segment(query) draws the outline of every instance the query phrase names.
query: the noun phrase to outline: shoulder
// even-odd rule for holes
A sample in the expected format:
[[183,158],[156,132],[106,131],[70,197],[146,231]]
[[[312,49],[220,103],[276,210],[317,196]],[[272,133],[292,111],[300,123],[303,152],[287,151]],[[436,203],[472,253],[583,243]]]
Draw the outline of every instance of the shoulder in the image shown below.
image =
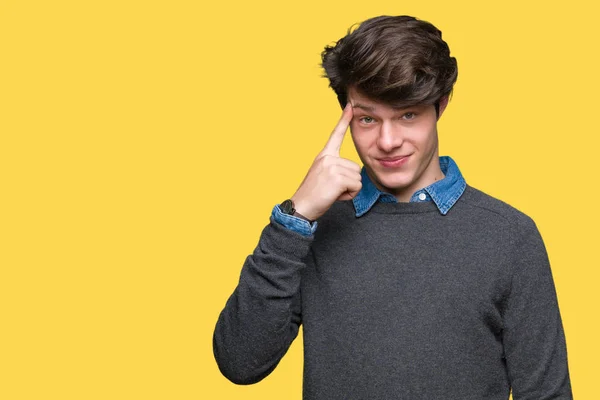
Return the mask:
[[525,231],[537,230],[534,220],[529,215],[504,201],[490,195],[472,186],[468,185],[460,199],[460,202],[464,208],[467,208],[470,213],[475,213],[486,219],[494,220],[501,224],[509,225],[514,233],[522,233]]

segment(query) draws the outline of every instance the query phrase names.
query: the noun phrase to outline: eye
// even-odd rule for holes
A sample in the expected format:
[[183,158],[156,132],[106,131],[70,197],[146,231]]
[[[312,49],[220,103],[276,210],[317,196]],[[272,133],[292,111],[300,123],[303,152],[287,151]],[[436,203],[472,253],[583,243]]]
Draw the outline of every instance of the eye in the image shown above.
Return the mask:
[[367,117],[363,117],[359,118],[359,121],[365,123],[365,124],[369,124],[373,122],[375,120],[371,117],[365,116]]
[[402,118],[406,119],[407,120],[411,120],[416,118],[417,114],[413,112],[408,112],[404,114]]

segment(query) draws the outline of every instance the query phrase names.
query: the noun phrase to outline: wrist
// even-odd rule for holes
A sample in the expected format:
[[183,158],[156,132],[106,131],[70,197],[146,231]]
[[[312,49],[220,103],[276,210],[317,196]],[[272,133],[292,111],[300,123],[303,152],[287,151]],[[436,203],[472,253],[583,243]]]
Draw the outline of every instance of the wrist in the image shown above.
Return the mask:
[[298,217],[307,221],[310,223],[313,223],[314,221],[308,218],[300,213],[296,210],[292,215]]
[[291,198],[293,205],[294,209],[294,213],[292,215],[299,217],[308,221],[311,223],[317,219],[312,216],[309,209],[304,201],[293,196]]
[[299,198],[295,195],[290,198],[294,207],[294,212],[292,215],[306,220],[311,223],[318,218],[311,212],[310,208],[306,202],[301,198]]

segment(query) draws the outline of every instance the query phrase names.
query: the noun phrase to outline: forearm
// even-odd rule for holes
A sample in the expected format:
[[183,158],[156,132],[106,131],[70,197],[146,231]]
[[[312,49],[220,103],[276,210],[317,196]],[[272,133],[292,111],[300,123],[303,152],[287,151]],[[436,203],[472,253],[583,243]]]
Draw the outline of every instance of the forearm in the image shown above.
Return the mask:
[[253,253],[247,257],[242,268],[238,285],[228,300],[216,324],[213,341],[214,356],[222,373],[234,383],[247,384],[258,382],[265,377],[274,369],[297,335],[301,320],[300,288],[301,272],[305,265],[305,259],[309,251],[312,238],[301,235],[280,225],[271,218],[270,223],[263,230],[258,244]]

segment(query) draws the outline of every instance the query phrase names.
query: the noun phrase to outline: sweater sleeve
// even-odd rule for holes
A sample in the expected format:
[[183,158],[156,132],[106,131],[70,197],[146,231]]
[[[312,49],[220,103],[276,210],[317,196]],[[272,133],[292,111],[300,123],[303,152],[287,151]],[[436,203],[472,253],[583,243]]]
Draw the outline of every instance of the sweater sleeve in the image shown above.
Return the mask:
[[257,246],[252,254],[247,257],[242,268],[238,284],[234,291],[227,301],[216,323],[213,338],[213,352],[219,368],[223,375],[235,384],[250,384],[258,382],[270,374],[285,354],[298,333],[301,322],[300,282],[302,269],[306,267],[305,260],[314,236],[306,236],[285,227],[274,220],[271,215],[269,224],[263,229]]
[[554,283],[546,249],[541,236],[533,220],[528,216],[517,222],[513,240],[512,281],[504,316],[503,343],[508,375],[512,389],[513,400],[564,400],[573,399],[568,367],[566,342]]

